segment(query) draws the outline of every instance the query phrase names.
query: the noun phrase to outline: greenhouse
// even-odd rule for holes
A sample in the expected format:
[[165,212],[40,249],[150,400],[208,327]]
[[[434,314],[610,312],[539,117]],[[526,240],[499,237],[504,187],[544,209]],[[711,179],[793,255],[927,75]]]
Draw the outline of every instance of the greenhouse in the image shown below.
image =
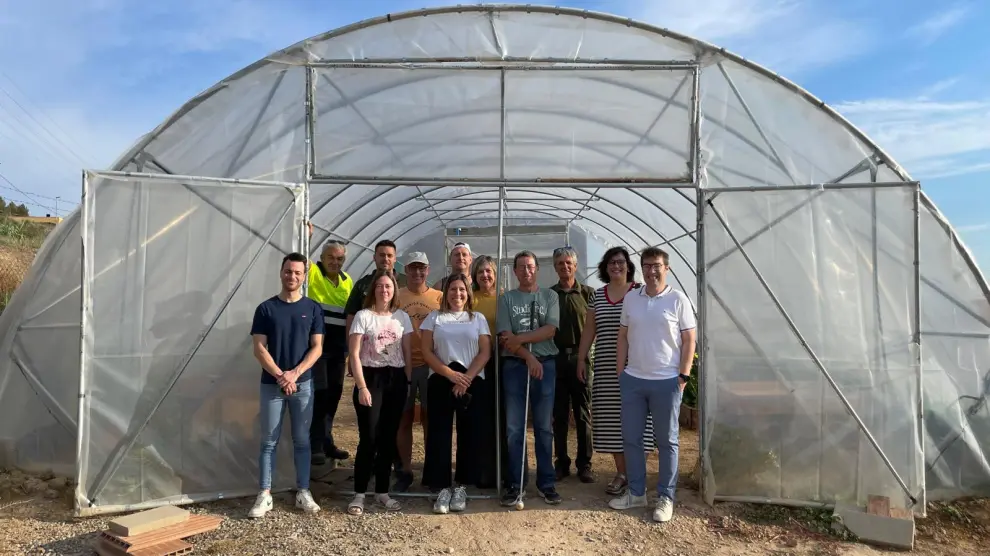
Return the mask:
[[[905,170],[840,115],[794,83],[716,46],[625,18],[577,10],[530,6],[459,6],[387,15],[310,38],[246,67],[189,101],[121,156],[109,171],[82,171],[83,204],[49,236],[26,279],[0,318],[0,464],[75,478],[77,513],[84,515],[256,494],[257,478],[257,375],[248,332],[255,305],[279,290],[277,266],[285,253],[302,249],[316,258],[324,241],[332,237],[348,243],[346,271],[357,279],[373,268],[372,247],[381,239],[395,240],[400,254],[418,250],[441,262],[456,239],[469,238],[474,251],[505,260],[524,247],[548,260],[554,248],[569,244],[581,255],[581,279],[598,286],[592,270],[606,248],[621,245],[634,252],[656,245],[670,253],[671,284],[689,294],[699,318],[701,487],[705,500],[755,501],[795,505],[863,504],[873,494],[923,516],[926,501],[990,494],[990,288],[958,234]],[[277,484],[292,485],[291,442],[281,442]],[[553,270],[544,264],[542,282],[553,283]],[[500,281],[510,287],[510,272],[501,264]]]

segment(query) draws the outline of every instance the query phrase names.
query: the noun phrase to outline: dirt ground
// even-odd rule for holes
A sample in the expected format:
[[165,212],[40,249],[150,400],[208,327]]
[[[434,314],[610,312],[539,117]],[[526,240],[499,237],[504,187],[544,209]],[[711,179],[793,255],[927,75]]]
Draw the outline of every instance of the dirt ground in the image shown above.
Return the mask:
[[[532,493],[523,512],[503,508],[494,500],[471,500],[464,514],[434,515],[430,500],[402,497],[403,509],[393,514],[369,507],[363,517],[351,517],[344,512],[348,497],[337,492],[352,489],[350,467],[314,469],[313,492],[324,510],[312,517],[293,510],[291,494],[276,495],[276,509],[261,521],[248,520],[245,515],[253,500],[241,499],[190,506],[193,511],[220,515],[226,518],[219,530],[189,539],[198,553],[246,556],[256,554],[388,554],[392,556],[440,554],[571,555],[601,554],[716,555],[746,556],[768,554],[835,555],[870,555],[890,552],[847,540],[830,530],[830,513],[770,506],[721,503],[709,508],[700,498],[692,477],[698,454],[697,432],[681,431],[681,479],[674,519],[666,525],[652,523],[649,509],[623,512],[609,510],[604,488],[613,470],[610,458],[596,456],[597,484],[585,485],[571,475],[557,486],[565,502],[552,508]],[[81,519],[71,517],[70,487],[61,479],[2,472],[0,482],[0,554],[91,554],[89,546],[99,531],[107,526],[108,517]],[[929,505],[929,517],[917,521],[916,554],[990,554],[990,500]],[[338,442],[353,453],[357,440],[352,408],[346,399],[341,403]],[[422,461],[422,437],[417,426],[414,460]],[[649,463],[649,484],[655,484],[656,460]]]

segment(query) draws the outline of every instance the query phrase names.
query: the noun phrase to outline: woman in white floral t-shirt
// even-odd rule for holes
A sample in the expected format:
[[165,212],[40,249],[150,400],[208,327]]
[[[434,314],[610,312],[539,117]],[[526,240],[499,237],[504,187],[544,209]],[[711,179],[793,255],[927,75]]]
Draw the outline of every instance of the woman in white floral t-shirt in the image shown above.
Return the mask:
[[348,514],[359,515],[363,513],[365,495],[371,476],[375,477],[376,501],[387,510],[399,510],[401,504],[388,496],[390,472],[396,449],[395,441],[404,406],[411,374],[411,346],[413,327],[409,316],[398,308],[397,285],[393,272],[379,270],[373,276],[371,284],[372,291],[365,297],[363,308],[354,317],[348,339],[349,353],[355,386],[353,396],[359,431],[359,442],[354,467],[354,479],[355,497],[347,507]]

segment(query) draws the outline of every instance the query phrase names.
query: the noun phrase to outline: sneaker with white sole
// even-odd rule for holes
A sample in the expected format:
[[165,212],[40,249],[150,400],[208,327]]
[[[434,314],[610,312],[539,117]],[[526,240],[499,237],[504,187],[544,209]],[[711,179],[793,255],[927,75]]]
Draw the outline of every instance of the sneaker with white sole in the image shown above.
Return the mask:
[[454,489],[452,499],[449,506],[451,511],[458,512],[466,510],[467,497],[466,490],[464,486],[459,486]]
[[268,491],[264,491],[259,493],[253,506],[248,513],[248,517],[254,519],[261,518],[269,511],[273,509],[273,500],[271,495]]
[[662,495],[657,501],[654,509],[653,516],[654,521],[662,523],[672,520],[673,508],[673,502],[668,498]]
[[295,507],[302,510],[307,513],[316,513],[320,511],[320,507],[315,502],[309,490],[305,489],[297,491],[295,499]]
[[631,493],[628,489],[625,494],[620,497],[610,500],[608,504],[610,508],[617,510],[625,510],[633,508],[647,507],[648,503],[646,495],[636,496]]
[[441,514],[447,514],[450,509],[450,504],[452,496],[450,488],[443,488],[440,492],[433,508],[434,513]]

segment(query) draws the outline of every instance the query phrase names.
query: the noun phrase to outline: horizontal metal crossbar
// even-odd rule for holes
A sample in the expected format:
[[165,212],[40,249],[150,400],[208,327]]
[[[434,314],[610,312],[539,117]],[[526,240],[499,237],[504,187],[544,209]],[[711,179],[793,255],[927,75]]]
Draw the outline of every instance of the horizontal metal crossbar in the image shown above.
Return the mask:
[[[536,187],[575,186],[604,188],[634,186],[638,188],[694,188],[695,184],[684,178],[604,178],[600,177],[578,178],[499,179],[483,178],[390,177],[378,176],[353,176],[316,174],[309,180],[311,184],[339,184],[350,185],[355,184],[376,185],[413,186],[482,187],[529,186]],[[807,186],[811,188],[818,186]]]
[[304,64],[308,67],[322,69],[344,68],[351,69],[397,69],[402,70],[415,69],[450,70],[523,71],[588,71],[690,71],[699,68],[699,63],[692,61],[618,60],[594,59],[505,57],[452,57],[448,58],[389,58],[357,60],[351,59],[330,59],[311,61]]

